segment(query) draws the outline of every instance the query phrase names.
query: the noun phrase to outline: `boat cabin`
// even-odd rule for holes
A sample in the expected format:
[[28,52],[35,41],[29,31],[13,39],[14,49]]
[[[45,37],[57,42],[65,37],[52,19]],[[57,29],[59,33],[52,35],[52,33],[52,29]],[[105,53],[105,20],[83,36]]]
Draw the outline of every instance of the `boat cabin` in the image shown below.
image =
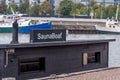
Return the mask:
[[[109,45],[109,41],[114,41],[114,39],[98,40],[64,40],[66,39],[60,41],[59,39],[58,40],[58,41],[45,40],[45,42],[44,42],[38,39],[45,39],[47,34],[40,33],[39,31],[32,33],[32,37],[33,36],[30,41],[30,43],[26,43],[22,44],[19,43],[5,44],[0,45],[0,77],[3,79],[7,79],[12,78],[18,80],[22,80],[33,79],[38,78],[47,77],[53,74],[59,75],[62,74],[66,74],[70,73],[83,71],[96,69],[101,68],[107,68],[108,66],[108,61],[109,51],[108,53]],[[56,31],[51,34],[51,32],[47,38],[51,39],[55,38],[61,38],[59,37],[61,36],[57,37],[59,33],[64,33]],[[39,38],[38,37],[38,33],[41,34],[42,37],[39,36]],[[32,38],[34,37],[35,39]]]

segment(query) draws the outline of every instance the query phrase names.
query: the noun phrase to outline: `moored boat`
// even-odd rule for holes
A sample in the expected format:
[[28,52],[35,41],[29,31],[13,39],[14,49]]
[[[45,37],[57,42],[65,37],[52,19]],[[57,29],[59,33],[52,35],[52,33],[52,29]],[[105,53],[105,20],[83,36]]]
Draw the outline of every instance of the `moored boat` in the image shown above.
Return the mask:
[[95,25],[95,26],[97,33],[104,34],[120,34],[120,26],[118,22],[118,20],[112,19],[107,19],[105,26],[103,26]]
[[17,19],[18,24],[19,28],[17,29],[19,29],[19,33],[28,33],[32,30],[37,29],[45,30],[43,29],[51,29],[52,27],[51,21],[44,21],[30,20],[21,19],[17,16],[18,17],[14,16],[3,16],[1,20],[0,18],[0,33],[8,33],[12,32],[12,27],[13,21]]

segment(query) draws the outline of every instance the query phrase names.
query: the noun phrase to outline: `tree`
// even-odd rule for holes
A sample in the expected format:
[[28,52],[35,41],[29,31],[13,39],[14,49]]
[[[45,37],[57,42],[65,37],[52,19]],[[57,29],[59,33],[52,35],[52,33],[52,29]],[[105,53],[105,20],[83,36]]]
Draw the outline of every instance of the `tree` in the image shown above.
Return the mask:
[[7,6],[3,3],[1,3],[0,6],[0,14],[6,14],[6,12]]
[[[99,17],[100,13],[101,9],[100,10],[100,5],[96,4],[94,4],[93,7],[94,17],[96,17],[94,18]],[[99,9],[100,11],[98,11]]]
[[71,16],[75,16],[76,14],[76,4],[75,2],[72,6],[72,9],[70,13]]
[[116,12],[116,7],[112,5],[110,5],[106,7],[106,11],[105,12],[107,16],[106,15],[106,19],[107,17],[111,18],[114,17],[115,19],[116,14],[115,16]]
[[72,7],[73,3],[71,0],[63,0],[62,2],[61,0],[60,6],[58,8],[57,13],[61,15],[68,16],[70,16],[70,12],[72,11]]
[[12,14],[18,12],[19,10],[18,11],[18,6],[14,3],[10,5],[9,5],[7,9],[7,13],[11,14],[12,12]]
[[39,15],[39,7],[41,6],[37,5],[35,5],[29,8],[30,10],[29,9],[29,14],[35,15]]
[[94,18],[96,14],[95,12],[95,9],[97,9],[97,3],[93,0],[90,1],[91,11],[90,9],[91,13],[93,13]]
[[87,9],[84,4],[80,3],[74,3],[72,8],[71,15],[73,16],[81,14],[86,14]]
[[83,7],[79,10],[80,14],[87,14],[87,8],[85,7]]
[[99,18],[103,19],[101,18],[106,18],[105,8],[106,10],[105,3],[107,1],[103,0],[102,0],[102,4],[101,2],[100,5],[101,11],[100,9],[101,13],[100,15],[102,16]]
[[18,9],[20,13],[29,13],[27,11],[29,8],[29,3],[24,2],[26,3],[21,3]]
[[90,0],[90,5],[93,6],[95,5],[93,4],[96,4],[95,0]]
[[52,6],[47,0],[45,1],[40,5],[39,10],[39,14],[42,15],[49,15],[53,13]]
[[[99,6],[95,9],[95,18],[96,18],[100,19],[102,14],[101,13],[101,5],[97,5]],[[102,18],[103,18],[103,17],[102,16]]]

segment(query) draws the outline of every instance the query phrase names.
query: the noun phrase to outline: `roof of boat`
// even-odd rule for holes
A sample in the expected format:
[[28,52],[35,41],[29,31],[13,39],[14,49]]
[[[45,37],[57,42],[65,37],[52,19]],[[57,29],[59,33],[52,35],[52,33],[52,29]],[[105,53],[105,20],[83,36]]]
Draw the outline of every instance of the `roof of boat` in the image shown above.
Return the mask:
[[90,44],[103,43],[111,41],[115,41],[115,39],[106,39],[102,40],[74,40],[60,41],[48,42],[44,42],[30,43],[24,43],[10,44],[2,44],[1,43],[0,48],[22,48],[35,47],[41,47],[54,46],[59,46],[72,45],[77,45],[86,44]]

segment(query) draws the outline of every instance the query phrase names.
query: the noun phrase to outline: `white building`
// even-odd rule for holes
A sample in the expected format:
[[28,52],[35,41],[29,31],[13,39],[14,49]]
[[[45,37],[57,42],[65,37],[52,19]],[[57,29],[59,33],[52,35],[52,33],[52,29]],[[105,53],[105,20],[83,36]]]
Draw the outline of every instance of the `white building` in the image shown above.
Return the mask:
[[36,4],[37,4],[37,0],[29,0],[29,4],[32,6]]
[[14,0],[6,0],[5,4],[6,2],[6,5],[12,4],[10,3],[14,3]]
[[116,5],[120,4],[120,0],[114,0],[115,4]]

